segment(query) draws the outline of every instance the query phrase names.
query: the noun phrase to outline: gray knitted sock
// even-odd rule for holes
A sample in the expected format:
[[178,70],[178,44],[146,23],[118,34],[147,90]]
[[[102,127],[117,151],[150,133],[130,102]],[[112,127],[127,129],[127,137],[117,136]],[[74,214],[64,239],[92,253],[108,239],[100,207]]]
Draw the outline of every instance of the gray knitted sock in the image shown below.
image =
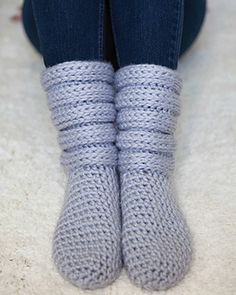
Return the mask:
[[114,98],[114,74],[112,66],[108,63],[98,62],[75,61],[62,63],[45,70],[42,76],[42,84],[47,92],[49,105],[54,123],[59,132],[59,143],[63,151],[62,156],[62,163],[68,170],[68,182],[64,205],[55,231],[53,247],[53,255],[55,263],[60,273],[74,284],[82,288],[91,289],[104,286],[116,279],[121,270],[120,223],[119,192],[116,167],[117,163],[117,150],[115,144],[116,132],[114,126],[115,115]]
[[190,236],[185,222],[173,196],[170,177],[174,167],[174,150],[175,146],[173,133],[174,133],[177,117],[180,111],[179,96],[181,88],[181,82],[178,78],[176,72],[161,66],[143,64],[145,65],[129,65],[117,71],[115,78],[117,93],[115,100],[118,113],[117,122],[119,130],[117,138],[117,145],[120,151],[118,164],[121,175],[121,202],[123,219],[122,242],[124,263],[129,276],[134,283],[144,288],[154,290],[165,289],[177,283],[188,270],[191,258]]

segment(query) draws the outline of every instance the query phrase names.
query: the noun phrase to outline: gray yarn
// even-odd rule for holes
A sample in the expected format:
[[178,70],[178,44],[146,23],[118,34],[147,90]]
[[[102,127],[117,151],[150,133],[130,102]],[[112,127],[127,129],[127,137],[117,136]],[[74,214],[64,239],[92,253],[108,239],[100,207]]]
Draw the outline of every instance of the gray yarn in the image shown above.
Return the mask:
[[98,62],[75,61],[62,63],[45,70],[42,76],[42,83],[48,95],[48,102],[54,124],[59,132],[58,142],[63,150],[61,160],[63,165],[68,169],[68,181],[64,205],[54,234],[53,251],[53,258],[60,273],[74,284],[86,289],[92,289],[105,286],[117,278],[121,269],[121,255],[120,236],[121,228],[120,221],[119,192],[116,168],[117,162],[117,150],[115,144],[116,133],[114,123],[116,113],[114,105],[114,89],[113,84],[114,74],[112,66],[108,63]]
[[129,276],[134,283],[146,289],[157,290],[169,288],[178,282],[188,270],[191,258],[190,235],[183,217],[175,201],[170,179],[174,168],[174,152],[175,148],[174,133],[180,109],[179,95],[181,90],[181,81],[177,76],[176,72],[161,66],[143,64],[145,65],[131,65],[118,70],[115,76],[115,84],[117,91],[115,102],[118,113],[117,120],[119,132],[117,138],[117,145],[119,149],[119,157],[118,164],[121,175],[121,200],[123,220],[122,231],[122,242],[124,263]]

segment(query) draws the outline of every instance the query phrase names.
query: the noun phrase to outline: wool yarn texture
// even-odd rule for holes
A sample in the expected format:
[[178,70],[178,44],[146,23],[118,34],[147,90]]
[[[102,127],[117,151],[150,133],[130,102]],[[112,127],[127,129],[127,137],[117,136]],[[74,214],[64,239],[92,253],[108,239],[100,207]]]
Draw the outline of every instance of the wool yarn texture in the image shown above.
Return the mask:
[[106,286],[117,278],[120,272],[122,264],[121,259],[121,235],[119,192],[117,170],[117,149],[115,144],[116,132],[114,125],[116,114],[114,103],[114,72],[110,63],[91,61],[73,61],[59,64],[46,69],[42,75],[42,84],[47,94],[53,122],[58,131],[58,140],[62,150],[61,162],[67,170],[68,180],[64,204],[55,230],[53,244],[53,256],[55,264],[62,276],[74,284],[85,289],[93,289]]
[[151,290],[159,290],[166,289],[174,285],[182,279],[189,268],[191,257],[191,247],[189,230],[175,199],[171,178],[174,168],[174,158],[175,144],[174,133],[180,109],[180,94],[182,83],[175,71],[162,66],[146,64],[124,66],[115,73],[115,87],[117,91],[115,101],[117,112],[117,125],[118,129],[117,144],[119,151],[118,167],[120,172],[122,220],[122,245],[124,265],[131,280],[140,287]]

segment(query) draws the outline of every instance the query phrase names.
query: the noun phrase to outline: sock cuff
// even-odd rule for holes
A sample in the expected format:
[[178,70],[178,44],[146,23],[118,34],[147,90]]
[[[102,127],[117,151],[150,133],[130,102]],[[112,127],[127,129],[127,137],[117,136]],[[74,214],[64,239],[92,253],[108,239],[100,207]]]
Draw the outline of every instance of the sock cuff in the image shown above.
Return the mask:
[[57,84],[65,82],[69,83],[72,82],[83,82],[90,81],[105,82],[113,85],[114,79],[114,71],[113,67],[110,63],[106,62],[96,61],[69,61],[71,62],[66,62],[55,65],[46,69],[42,72],[41,79],[41,83],[44,89],[47,90],[51,87]]
[[180,101],[179,97],[182,85],[182,83],[176,71],[161,66],[155,65],[140,64],[127,66],[117,71],[115,75],[115,84],[117,91],[115,101],[117,112],[117,123],[119,131],[117,138],[117,145],[120,151],[118,163],[120,171],[124,173],[131,170],[146,171],[157,172],[161,174],[168,175],[174,171],[174,157],[175,143],[173,134],[176,128],[177,118],[180,113]]
[[119,90],[129,85],[144,85],[164,87],[177,93],[180,94],[182,87],[182,80],[176,70],[173,70],[163,66],[152,64],[137,64],[135,65],[129,65],[122,68],[117,71],[115,75],[115,85],[118,91]]
[[59,133],[58,140],[63,152],[61,158],[62,164],[69,168],[77,168],[91,166],[108,166],[112,167],[116,166],[117,160],[117,151],[115,145],[116,134],[114,124],[116,113],[114,102],[114,91],[113,87],[114,73],[112,66],[108,63],[98,62],[75,61],[59,64],[45,70],[42,75],[42,82],[43,86],[47,92],[49,109],[51,110],[51,117],[53,122]]

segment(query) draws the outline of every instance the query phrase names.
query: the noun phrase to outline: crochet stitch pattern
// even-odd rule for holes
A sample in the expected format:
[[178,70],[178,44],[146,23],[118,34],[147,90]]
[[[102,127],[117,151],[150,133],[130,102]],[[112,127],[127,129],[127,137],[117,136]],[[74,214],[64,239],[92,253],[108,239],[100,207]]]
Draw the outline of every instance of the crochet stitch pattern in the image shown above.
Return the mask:
[[63,276],[74,284],[85,289],[93,289],[106,286],[117,278],[121,269],[121,255],[120,234],[121,230],[120,217],[119,191],[116,167],[117,163],[117,149],[115,145],[116,133],[114,122],[116,114],[114,103],[114,72],[112,66],[108,63],[88,61],[73,61],[59,64],[45,70],[42,76],[42,84],[47,93],[49,107],[51,111],[53,123],[59,132],[58,140],[62,150],[61,162],[66,168],[68,175],[68,181],[63,208],[55,230],[53,245],[53,255],[54,261],[59,271]]
[[171,182],[171,176],[174,169],[174,154],[175,146],[174,133],[180,109],[179,97],[182,84],[175,71],[157,65],[142,64],[125,66],[115,73],[115,86],[117,91],[115,102],[118,113],[117,118],[118,131],[117,142],[119,153],[118,165],[121,177],[122,233],[122,245],[124,264],[131,280],[137,285],[146,289],[155,290],[167,289],[181,280],[189,268],[191,257],[190,235],[187,226],[175,200]]

